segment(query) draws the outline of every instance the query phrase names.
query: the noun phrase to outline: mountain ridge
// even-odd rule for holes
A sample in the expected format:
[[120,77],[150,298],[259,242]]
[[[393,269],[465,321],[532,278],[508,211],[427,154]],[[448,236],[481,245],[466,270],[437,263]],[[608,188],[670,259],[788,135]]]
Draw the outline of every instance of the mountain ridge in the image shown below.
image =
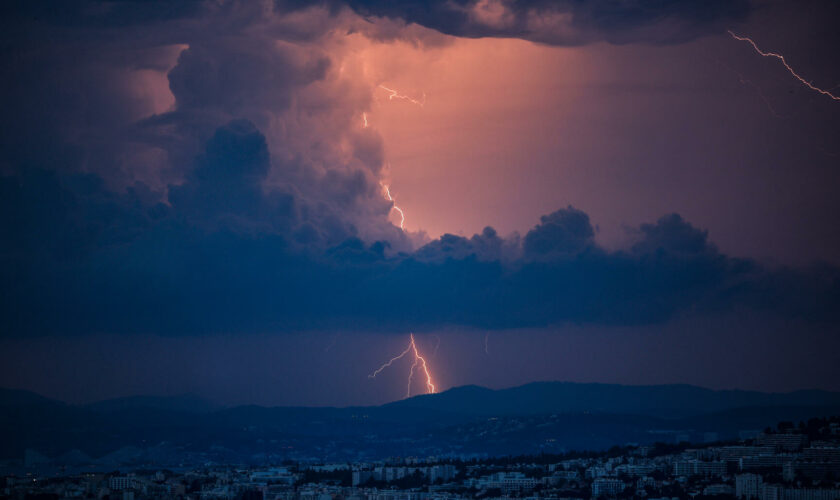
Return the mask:
[[840,392],[815,389],[803,389],[785,392],[769,392],[738,389],[711,389],[689,384],[659,384],[637,385],[559,381],[537,381],[505,388],[494,389],[472,384],[453,387],[439,393],[418,395],[377,405],[323,406],[245,404],[225,406],[194,394],[186,394],[171,396],[135,395],[106,399],[83,404],[71,404],[22,389],[0,388],[0,407],[51,404],[99,412],[120,412],[140,409],[197,413],[213,413],[248,407],[305,411],[368,411],[374,409],[422,409],[450,413],[484,415],[502,414],[515,415],[588,412],[619,413],[680,417],[692,414],[710,413],[739,407],[810,406],[827,406],[840,405]]
[[773,406],[827,406],[840,405],[840,392],[811,389],[777,393],[741,390],[715,390],[687,384],[633,385],[552,381],[540,381],[502,389],[489,389],[478,386],[459,386],[440,393],[423,395],[388,403],[382,406],[398,406],[428,409],[446,405],[449,411],[488,415],[495,414],[513,415],[518,414],[563,413],[584,411],[610,413],[626,413],[665,417],[684,417],[693,414],[711,413],[739,407]]
[[800,420],[819,416],[840,415],[840,393],[825,391],[795,391],[787,393],[765,393],[754,391],[717,391],[689,385],[637,386],[559,382],[541,382],[496,390],[471,385],[375,406],[324,407],[243,405],[200,412],[184,403],[205,403],[193,397],[129,397],[83,405],[70,405],[21,390],[0,390],[0,458],[22,457],[26,450],[34,450],[55,462],[82,462],[91,456],[116,465],[164,457],[168,464],[194,460],[224,462],[248,461],[256,457],[269,457],[273,460],[321,458],[338,460],[364,452],[377,456],[434,455],[452,453],[502,454],[539,452],[566,449],[598,449],[630,442],[643,443],[673,440],[687,434],[702,440],[707,432],[725,439],[736,439],[741,431],[754,431],[784,420]]

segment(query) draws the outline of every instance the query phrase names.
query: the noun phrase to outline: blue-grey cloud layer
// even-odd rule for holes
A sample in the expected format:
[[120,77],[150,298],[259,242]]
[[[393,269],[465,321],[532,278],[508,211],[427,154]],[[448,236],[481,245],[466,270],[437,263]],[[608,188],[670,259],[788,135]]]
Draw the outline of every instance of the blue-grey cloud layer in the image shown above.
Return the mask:
[[674,214],[638,228],[638,243],[625,251],[608,251],[597,245],[588,215],[569,206],[546,216],[519,241],[502,239],[490,228],[470,239],[447,234],[412,253],[387,254],[387,241],[364,242],[352,236],[332,246],[312,245],[301,234],[301,217],[292,194],[262,191],[261,186],[271,158],[262,134],[249,122],[235,121],[220,127],[208,142],[186,183],[170,189],[169,204],[144,202],[142,193],[116,194],[106,189],[98,176],[31,170],[1,179],[0,190],[2,221],[2,329],[6,334],[140,331],[176,334],[330,328],[387,330],[420,329],[456,324],[490,328],[534,326],[568,322],[623,324],[663,321],[682,311],[750,307],[820,320],[832,320],[838,303],[837,270],[769,270],[755,263],[720,254],[701,231]]
[[700,2],[689,0],[638,0],[624,1],[602,0],[564,0],[558,1],[536,0],[441,0],[429,1],[349,0],[347,4],[363,15],[384,16],[422,25],[450,35],[465,37],[507,37],[520,38],[555,45],[578,45],[600,41],[615,43],[681,43],[707,34],[722,32],[733,24],[745,20],[751,9],[749,2],[742,0],[715,0]]
[[[56,11],[25,2],[6,7],[0,63],[3,68],[0,167],[0,330],[6,335],[100,332],[149,332],[175,334],[322,329],[402,331],[455,324],[489,328],[533,326],[570,322],[621,324],[660,322],[683,312],[745,307],[819,321],[834,321],[838,303],[837,269],[775,269],[721,254],[702,231],[675,214],[635,229],[635,244],[619,252],[598,246],[590,217],[571,206],[546,215],[525,236],[502,238],[491,227],[469,238],[447,234],[412,252],[407,237],[386,220],[391,204],[382,198],[378,183],[383,163],[382,141],[375,132],[349,126],[369,104],[341,82],[326,81],[333,59],[319,43],[340,27],[341,7],[331,3],[323,14],[307,11],[294,23],[275,17],[301,6],[277,5],[271,15],[255,4],[76,2]],[[598,40],[675,42],[709,32],[746,13],[741,2],[664,2],[594,2],[507,2],[500,18],[468,18],[476,3],[352,3],[359,12],[397,17],[461,36],[520,36],[550,43],[573,44]],[[149,117],[143,100],[133,95],[129,73],[143,68],[166,69],[174,44],[183,45],[167,78],[175,108]],[[529,14],[556,15],[574,31],[550,40],[525,31]],[[320,93],[304,114],[295,111],[302,89]],[[165,155],[166,161],[125,162],[151,153]],[[661,26],[681,27],[676,37]],[[340,141],[351,153],[334,151]]]

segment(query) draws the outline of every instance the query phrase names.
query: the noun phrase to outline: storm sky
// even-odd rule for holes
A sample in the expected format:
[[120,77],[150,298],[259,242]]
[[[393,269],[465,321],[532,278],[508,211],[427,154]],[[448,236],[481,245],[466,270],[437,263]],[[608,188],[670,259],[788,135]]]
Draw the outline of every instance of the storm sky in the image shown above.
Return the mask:
[[52,5],[10,1],[0,8],[0,138],[0,384],[75,402],[135,394],[198,394],[222,403],[341,405],[382,403],[404,396],[410,360],[402,360],[374,380],[366,375],[405,347],[413,331],[440,390],[466,383],[502,387],[539,380],[627,383],[689,383],[711,387],[783,391],[804,388],[840,389],[840,307],[840,197],[839,101],[806,87],[775,58],[763,56],[728,32],[751,37],[762,50],[777,52],[813,86],[834,92],[840,82],[838,4],[818,1],[474,1],[408,2],[351,0],[316,2],[193,2],[74,1]]

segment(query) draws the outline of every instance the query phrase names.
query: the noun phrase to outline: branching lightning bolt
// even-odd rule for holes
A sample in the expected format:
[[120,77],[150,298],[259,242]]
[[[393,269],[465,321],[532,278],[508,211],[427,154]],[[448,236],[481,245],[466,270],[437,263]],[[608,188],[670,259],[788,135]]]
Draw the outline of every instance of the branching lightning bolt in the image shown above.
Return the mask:
[[[396,90],[380,84],[378,87],[388,92],[389,93],[388,97],[389,101],[396,99],[404,100],[410,103],[420,106],[424,106],[426,97],[424,93],[421,101],[406,95],[401,94]],[[390,192],[390,187],[384,183],[380,183],[388,200],[392,202],[392,207],[400,214],[400,222],[399,226],[401,230],[405,230],[405,216],[404,212],[400,207],[396,205],[395,201]],[[368,127],[367,113],[362,114],[364,128]]]
[[404,100],[413,104],[418,105],[422,107],[425,103],[425,93],[423,94],[422,101],[417,100],[408,96],[401,94],[396,90],[387,87],[383,85],[379,85],[379,88],[381,88],[389,93],[388,99],[390,100],[397,99]]
[[815,86],[801,76],[789,65],[784,57],[780,54],[772,52],[763,52],[751,38],[737,35],[731,31],[727,32],[735,39],[739,41],[744,41],[749,43],[757,53],[764,57],[770,57],[778,59],[788,71],[788,72],[808,88],[812,90],[828,97],[836,101],[840,100],[840,98],[829,91]]
[[404,230],[405,215],[402,209],[395,204],[395,201],[390,193],[389,186],[384,184],[381,184],[388,199],[390,201],[393,203],[393,208],[399,213],[401,218],[400,225],[400,230]]
[[413,332],[410,336],[410,342],[406,349],[396,356],[389,360],[368,376],[370,378],[374,378],[385,369],[391,366],[393,363],[411,353],[413,354],[414,358],[413,362],[410,368],[407,384],[406,398],[411,397],[411,383],[418,366],[423,370],[426,378],[426,389],[428,394],[432,394],[436,392],[436,388],[433,382],[430,370],[424,357],[420,354],[416,344]]
[[[409,370],[406,392],[406,398],[411,397],[411,385],[416,371],[420,368],[425,376],[426,392],[431,395],[437,391],[427,361],[419,352],[413,333],[411,333],[409,344],[401,353],[393,357],[383,364],[367,377],[374,378],[397,361],[412,353],[414,358]],[[422,107],[424,106],[426,97],[424,93],[421,101],[400,93],[396,90],[382,85],[377,86],[387,92],[389,101],[396,99],[403,100]],[[399,226],[404,231],[405,216],[404,212],[396,203],[390,192],[389,184],[380,183],[387,198],[392,204],[393,209],[399,213],[401,219]],[[362,112],[363,128],[368,128],[367,112]],[[436,356],[440,343],[440,337],[439,337],[434,351]]]
[[[412,344],[408,344],[410,345],[400,354],[392,358],[381,366],[371,374],[367,378],[374,378],[386,368],[390,367],[394,362],[402,358],[409,353],[412,349]],[[413,341],[413,335],[412,337],[412,343]]]
[[410,396],[411,380],[415,367],[420,363],[426,377],[427,394],[432,394],[436,392],[435,386],[432,380],[431,374],[426,361],[420,354],[417,348],[413,334],[410,334],[410,345],[413,351],[415,358],[414,362],[412,365],[408,382],[407,394],[406,398]]

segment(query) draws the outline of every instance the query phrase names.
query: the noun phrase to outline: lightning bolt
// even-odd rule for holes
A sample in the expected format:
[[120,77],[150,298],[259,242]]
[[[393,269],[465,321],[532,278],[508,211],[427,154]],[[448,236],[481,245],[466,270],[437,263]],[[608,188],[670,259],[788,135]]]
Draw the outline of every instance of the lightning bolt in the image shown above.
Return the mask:
[[404,230],[405,215],[402,209],[395,204],[395,201],[390,193],[389,186],[384,184],[381,184],[388,199],[390,201],[393,203],[393,208],[399,213],[401,218],[400,225],[400,230]]
[[728,30],[728,32],[735,40],[748,42],[758,54],[764,57],[769,57],[778,59],[784,66],[790,74],[800,81],[803,85],[812,90],[828,97],[836,101],[840,100],[840,98],[829,91],[815,86],[801,76],[789,65],[784,57],[780,54],[772,52],[765,52],[761,50],[753,40],[748,37],[739,36]]
[[489,344],[488,346],[489,340],[489,332],[485,334],[484,341],[484,346],[485,354],[488,355],[489,355]]
[[432,380],[431,374],[426,361],[419,353],[413,334],[410,334],[410,345],[413,351],[415,358],[411,368],[408,383],[407,393],[406,397],[410,397],[411,381],[415,368],[420,364],[426,377],[426,386],[428,395],[436,392],[435,386]]
[[[397,90],[381,85],[377,86],[389,93],[388,97],[389,101],[396,99],[403,100],[410,103],[423,107],[425,105],[426,97],[425,93],[423,93],[422,100],[418,100],[404,94],[400,94]],[[367,128],[369,124],[366,112],[362,112],[362,116],[363,128]]]
[[[396,90],[380,84],[378,87],[389,93],[388,97],[389,101],[396,99],[404,100],[410,103],[423,107],[426,99],[425,93],[423,94],[422,101],[418,100],[406,95],[401,94]],[[401,219],[399,226],[401,230],[405,230],[404,226],[405,220],[405,216],[404,212],[400,207],[396,205],[395,201],[390,192],[390,188],[387,184],[380,183],[388,200],[393,203],[392,207],[399,213]],[[362,114],[364,128],[368,127],[368,122],[366,113]]]
[[400,354],[392,358],[377,369],[373,373],[368,376],[368,378],[374,378],[386,368],[390,367],[394,362],[402,358],[406,355],[412,350],[413,336],[411,336],[412,341],[406,349]]
[[406,398],[411,397],[411,384],[416,370],[419,366],[425,375],[426,381],[426,386],[427,394],[432,394],[436,392],[436,388],[433,382],[431,373],[425,358],[420,354],[416,344],[413,332],[410,336],[410,340],[409,344],[404,351],[389,360],[368,376],[368,378],[374,378],[384,370],[392,365],[393,363],[411,353],[413,354],[414,358],[413,362],[410,368],[407,384]]
[[426,98],[425,93],[423,94],[422,101],[417,100],[406,95],[401,94],[396,90],[387,87],[383,85],[379,85],[378,87],[388,92],[389,94],[388,99],[390,100],[397,99],[404,100],[413,104],[423,107],[425,103]]

